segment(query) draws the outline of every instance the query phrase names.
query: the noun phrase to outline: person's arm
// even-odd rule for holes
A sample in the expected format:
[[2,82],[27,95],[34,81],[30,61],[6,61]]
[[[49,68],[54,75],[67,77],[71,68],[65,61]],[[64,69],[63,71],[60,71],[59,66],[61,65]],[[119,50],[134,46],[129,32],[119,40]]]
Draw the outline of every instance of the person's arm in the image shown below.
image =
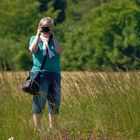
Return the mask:
[[38,44],[40,39],[40,35],[41,33],[39,28],[37,32],[37,33],[33,41],[29,47],[29,51],[32,53],[35,53],[38,49]]
[[63,49],[61,48],[59,43],[55,36],[53,34],[53,39],[54,45],[56,49],[57,53],[60,53],[58,54],[62,53]]

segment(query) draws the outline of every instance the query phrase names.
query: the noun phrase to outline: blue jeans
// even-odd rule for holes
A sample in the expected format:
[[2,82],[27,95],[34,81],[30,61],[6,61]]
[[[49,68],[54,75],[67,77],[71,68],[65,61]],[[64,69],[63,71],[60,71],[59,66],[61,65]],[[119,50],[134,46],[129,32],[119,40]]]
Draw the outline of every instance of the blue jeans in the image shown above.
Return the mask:
[[[39,95],[33,96],[33,107],[32,112],[38,114],[42,114],[46,104],[46,101],[48,101],[48,112],[51,113],[59,113],[60,104],[61,94],[61,77],[60,73],[50,72],[41,72],[40,77],[40,90]],[[31,72],[30,75],[31,78],[37,75],[37,72]]]

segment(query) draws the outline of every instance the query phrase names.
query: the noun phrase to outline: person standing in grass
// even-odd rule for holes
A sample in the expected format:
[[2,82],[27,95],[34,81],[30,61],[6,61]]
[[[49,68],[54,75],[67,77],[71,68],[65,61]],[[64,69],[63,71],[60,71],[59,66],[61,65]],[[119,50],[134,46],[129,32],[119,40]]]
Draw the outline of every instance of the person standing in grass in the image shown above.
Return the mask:
[[49,123],[49,128],[54,128],[57,122],[57,116],[59,112],[61,95],[61,80],[60,59],[60,55],[62,51],[62,49],[59,44],[58,40],[57,40],[53,31],[54,22],[52,18],[48,17],[43,17],[45,18],[41,19],[38,25],[37,33],[35,36],[31,36],[29,43],[29,50],[32,54],[33,60],[33,66],[31,70],[30,76],[31,78],[35,76],[40,70],[41,64],[42,66],[44,56],[47,55],[42,71],[41,69],[40,80],[40,94],[35,96],[33,96],[33,110],[32,108],[33,116],[33,122],[36,129],[39,130],[42,128],[41,123],[41,117],[46,104],[46,100],[48,103]]

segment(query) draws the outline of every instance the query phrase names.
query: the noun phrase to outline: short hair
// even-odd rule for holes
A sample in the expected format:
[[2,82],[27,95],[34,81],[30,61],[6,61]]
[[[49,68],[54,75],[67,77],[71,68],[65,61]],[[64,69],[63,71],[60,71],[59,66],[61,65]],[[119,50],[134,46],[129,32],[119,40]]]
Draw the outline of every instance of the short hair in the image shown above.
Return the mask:
[[54,20],[52,18],[48,17],[45,17],[41,19],[38,25],[38,27],[48,27],[52,28],[54,25]]

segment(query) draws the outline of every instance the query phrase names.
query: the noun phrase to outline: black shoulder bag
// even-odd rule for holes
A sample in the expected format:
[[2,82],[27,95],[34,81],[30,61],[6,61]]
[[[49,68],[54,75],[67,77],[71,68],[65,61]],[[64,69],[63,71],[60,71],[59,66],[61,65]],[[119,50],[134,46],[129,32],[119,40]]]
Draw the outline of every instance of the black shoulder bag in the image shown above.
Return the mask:
[[[38,95],[39,94],[40,86],[40,71],[39,71],[37,75],[33,78],[30,78],[30,74],[27,79],[22,83],[20,89],[21,87],[21,90],[31,95]],[[41,71],[45,63],[46,57],[46,56],[45,54],[43,61],[43,62],[40,69]]]

